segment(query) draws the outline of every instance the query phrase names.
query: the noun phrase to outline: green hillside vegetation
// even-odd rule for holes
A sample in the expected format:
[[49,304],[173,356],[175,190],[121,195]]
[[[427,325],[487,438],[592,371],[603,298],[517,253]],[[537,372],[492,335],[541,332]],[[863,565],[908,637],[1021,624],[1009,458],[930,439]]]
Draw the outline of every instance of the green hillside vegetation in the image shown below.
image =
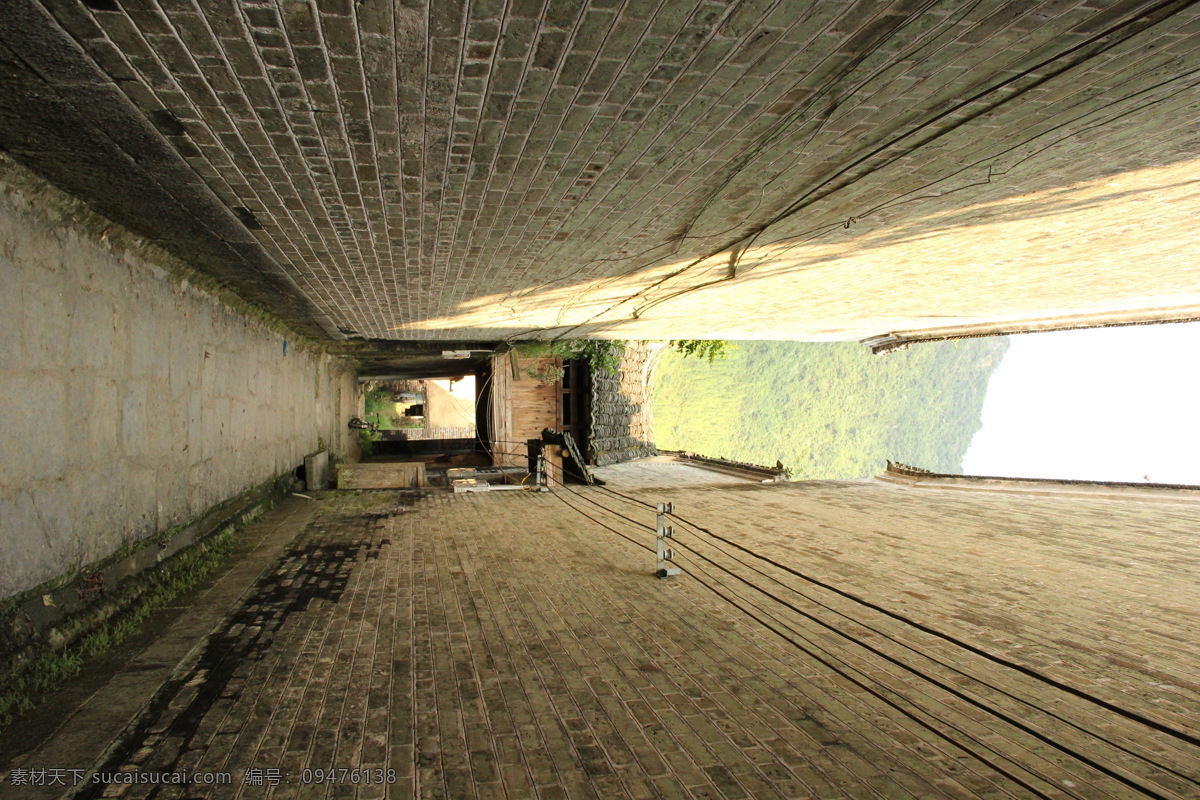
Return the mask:
[[875,357],[862,344],[742,341],[730,349],[726,358],[708,362],[667,351],[653,378],[654,424],[657,447],[768,465],[781,461],[800,479],[852,479],[879,474],[887,458],[938,472],[961,473],[961,461],[979,424],[988,382],[1008,346],[1008,339],[997,337],[917,345],[905,350]]

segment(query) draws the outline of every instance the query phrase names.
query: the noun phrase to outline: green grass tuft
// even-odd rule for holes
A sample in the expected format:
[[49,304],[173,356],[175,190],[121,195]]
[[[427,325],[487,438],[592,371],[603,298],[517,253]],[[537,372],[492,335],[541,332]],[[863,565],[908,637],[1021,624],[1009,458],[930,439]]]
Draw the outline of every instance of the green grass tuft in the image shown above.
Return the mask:
[[212,573],[231,552],[236,541],[231,527],[200,542],[145,573],[125,581],[102,602],[119,609],[97,627],[65,647],[56,649],[46,644],[32,646],[20,663],[10,665],[0,676],[0,730],[7,728],[19,714],[34,707],[38,698],[79,674],[88,660],[106,652],[134,635],[149,616],[167,605],[179,595],[195,586]]

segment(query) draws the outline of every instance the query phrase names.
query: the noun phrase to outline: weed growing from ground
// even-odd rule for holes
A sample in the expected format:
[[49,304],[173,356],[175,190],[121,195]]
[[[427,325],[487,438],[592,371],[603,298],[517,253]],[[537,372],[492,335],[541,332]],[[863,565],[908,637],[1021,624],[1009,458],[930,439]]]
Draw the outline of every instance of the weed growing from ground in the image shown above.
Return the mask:
[[150,615],[163,608],[180,594],[195,586],[217,568],[233,549],[235,539],[232,529],[227,529],[191,547],[146,573],[122,583],[104,602],[119,610],[95,629],[63,648],[54,648],[47,644],[32,647],[26,657],[0,674],[0,730],[6,729],[19,714],[34,707],[39,697],[57,688],[78,674],[89,660],[108,651],[135,634]]

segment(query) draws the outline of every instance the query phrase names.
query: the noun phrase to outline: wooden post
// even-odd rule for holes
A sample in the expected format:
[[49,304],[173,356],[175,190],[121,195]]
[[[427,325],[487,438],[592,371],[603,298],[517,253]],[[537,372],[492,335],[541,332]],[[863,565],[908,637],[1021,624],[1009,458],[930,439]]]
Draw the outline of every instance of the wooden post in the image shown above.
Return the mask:
[[546,485],[550,487],[556,487],[563,484],[563,449],[560,445],[550,444],[544,444],[543,451],[546,467]]

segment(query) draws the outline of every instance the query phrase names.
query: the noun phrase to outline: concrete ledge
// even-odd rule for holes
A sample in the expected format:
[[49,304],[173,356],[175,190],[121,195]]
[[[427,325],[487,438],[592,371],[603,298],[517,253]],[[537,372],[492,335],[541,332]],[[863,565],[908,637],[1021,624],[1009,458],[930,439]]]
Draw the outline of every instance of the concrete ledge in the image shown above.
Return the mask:
[[338,489],[377,489],[422,488],[428,486],[425,463],[421,462],[381,462],[371,463],[339,464],[336,469]]
[[1200,487],[1180,484],[1169,484],[1023,478],[997,477],[936,473],[889,461],[884,473],[875,477],[876,480],[909,487],[969,490],[974,491],[1009,492],[1046,496],[1087,496],[1112,499],[1143,500],[1152,502],[1195,503],[1200,502]]

